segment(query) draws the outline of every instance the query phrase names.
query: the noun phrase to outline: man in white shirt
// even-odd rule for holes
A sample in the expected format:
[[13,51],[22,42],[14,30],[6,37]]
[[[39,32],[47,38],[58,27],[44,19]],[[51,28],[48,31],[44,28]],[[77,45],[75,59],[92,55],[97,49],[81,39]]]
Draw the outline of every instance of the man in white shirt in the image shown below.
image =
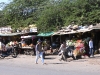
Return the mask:
[[60,51],[58,55],[60,55],[60,60],[59,58],[60,62],[62,60],[66,61],[65,53],[66,49],[66,43],[64,42],[62,42],[60,46],[59,51]]
[[89,53],[92,58],[94,55],[93,46],[93,42],[91,38],[89,42],[89,46],[90,52]]

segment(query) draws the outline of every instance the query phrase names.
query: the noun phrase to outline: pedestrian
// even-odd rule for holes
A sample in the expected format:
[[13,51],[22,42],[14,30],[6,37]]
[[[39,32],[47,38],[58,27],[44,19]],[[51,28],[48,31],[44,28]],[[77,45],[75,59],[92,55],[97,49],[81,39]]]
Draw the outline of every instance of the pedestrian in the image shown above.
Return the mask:
[[64,42],[62,42],[60,46],[59,51],[60,51],[58,55],[60,55],[60,60],[59,58],[60,62],[62,60],[66,60],[65,54],[66,50],[66,43]]
[[42,44],[42,46],[45,52],[46,50],[47,52],[48,46],[47,39],[45,39]]
[[6,47],[4,43],[2,43],[2,38],[0,36],[0,49],[1,55],[4,54],[6,54]]
[[89,50],[90,57],[94,57],[94,52],[93,47],[93,43],[92,39],[90,39],[89,44],[89,48],[90,52]]
[[89,46],[87,42],[85,41],[84,41],[85,53],[84,55],[89,57],[90,56],[89,51]]
[[22,39],[21,42],[21,46],[24,47],[25,45],[25,39]]
[[35,63],[37,64],[39,63],[37,63],[39,58],[40,56],[43,66],[44,64],[44,60],[43,55],[42,44],[40,39],[39,42],[38,40],[35,48],[36,54],[36,58]]

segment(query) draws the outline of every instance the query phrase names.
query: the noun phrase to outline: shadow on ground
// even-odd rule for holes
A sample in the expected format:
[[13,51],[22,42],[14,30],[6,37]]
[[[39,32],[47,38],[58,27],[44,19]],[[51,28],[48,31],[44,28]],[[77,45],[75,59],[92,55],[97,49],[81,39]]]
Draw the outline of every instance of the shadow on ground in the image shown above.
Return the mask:
[[49,57],[45,57],[45,59],[57,59],[55,58]]
[[68,64],[66,63],[47,63],[50,64]]

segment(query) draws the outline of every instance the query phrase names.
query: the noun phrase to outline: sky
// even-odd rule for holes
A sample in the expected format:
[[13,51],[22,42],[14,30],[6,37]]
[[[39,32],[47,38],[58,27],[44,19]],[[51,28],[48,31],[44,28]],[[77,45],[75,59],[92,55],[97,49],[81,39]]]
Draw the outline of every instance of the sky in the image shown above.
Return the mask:
[[2,2],[9,3],[10,0],[0,0],[0,4]]
[[[12,0],[0,0],[0,4],[2,2],[5,2],[7,4]],[[3,7],[4,6],[0,5],[0,10],[4,9],[3,8]]]

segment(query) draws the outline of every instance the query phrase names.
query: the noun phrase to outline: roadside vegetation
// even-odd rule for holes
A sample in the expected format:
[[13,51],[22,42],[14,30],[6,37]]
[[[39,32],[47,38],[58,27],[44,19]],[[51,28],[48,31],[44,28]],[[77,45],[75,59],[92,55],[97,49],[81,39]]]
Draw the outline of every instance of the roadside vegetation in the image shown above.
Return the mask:
[[31,24],[36,24],[38,28],[38,31],[41,32],[56,31],[62,27],[64,26],[68,26],[68,25],[73,23],[79,25],[86,25],[95,24],[100,22],[100,0],[11,0],[13,1],[8,4],[2,3],[0,3],[0,7],[3,6],[4,6],[2,10],[0,10],[0,26],[7,26],[9,25],[13,27],[13,29],[17,29],[21,27],[26,27]]

